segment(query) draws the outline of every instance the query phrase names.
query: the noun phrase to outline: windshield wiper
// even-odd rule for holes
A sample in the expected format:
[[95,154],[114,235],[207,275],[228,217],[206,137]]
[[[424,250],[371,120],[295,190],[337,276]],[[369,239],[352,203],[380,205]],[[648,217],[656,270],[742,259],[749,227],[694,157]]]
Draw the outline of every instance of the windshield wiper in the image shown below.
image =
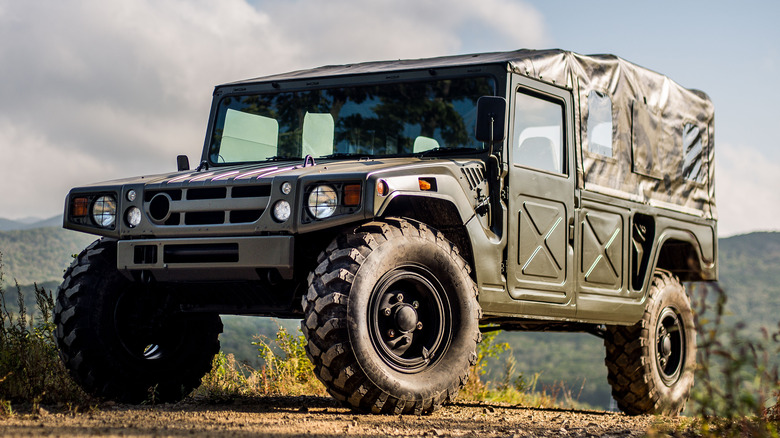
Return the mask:
[[287,161],[300,160],[301,158],[302,157],[297,157],[289,156],[277,155],[279,156],[267,157],[266,160],[269,161]]
[[318,157],[322,159],[341,158],[352,158],[356,157],[361,158],[363,157],[370,158],[373,156],[371,154],[359,153],[340,152]]
[[472,147],[435,147],[437,148],[429,149],[416,155],[421,158],[429,154],[444,155],[467,152],[482,152],[486,150],[482,148]]

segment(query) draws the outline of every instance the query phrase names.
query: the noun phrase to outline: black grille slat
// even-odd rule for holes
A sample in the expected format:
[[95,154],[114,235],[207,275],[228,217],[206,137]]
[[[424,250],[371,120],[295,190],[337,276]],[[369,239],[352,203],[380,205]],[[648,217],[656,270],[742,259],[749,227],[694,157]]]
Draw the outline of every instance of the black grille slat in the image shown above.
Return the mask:
[[185,225],[208,225],[223,224],[225,221],[225,211],[207,211],[205,212],[191,212],[185,213],[185,219],[184,221]]
[[187,199],[190,200],[223,199],[227,197],[227,189],[224,187],[210,187],[206,188],[187,189]]
[[257,221],[263,213],[263,210],[258,209],[254,210],[239,210],[230,212],[230,216],[229,223],[249,223]]
[[172,189],[170,190],[149,190],[145,191],[144,196],[144,201],[149,202],[157,194],[161,193],[165,193],[169,195],[173,201],[178,201],[182,199],[182,191],[179,189]]
[[251,186],[239,186],[233,187],[231,194],[232,199],[233,198],[265,197],[269,196],[271,191],[271,185],[260,185],[262,186],[253,185]]
[[164,222],[164,225],[179,225],[180,223],[180,213],[171,213],[170,217]]

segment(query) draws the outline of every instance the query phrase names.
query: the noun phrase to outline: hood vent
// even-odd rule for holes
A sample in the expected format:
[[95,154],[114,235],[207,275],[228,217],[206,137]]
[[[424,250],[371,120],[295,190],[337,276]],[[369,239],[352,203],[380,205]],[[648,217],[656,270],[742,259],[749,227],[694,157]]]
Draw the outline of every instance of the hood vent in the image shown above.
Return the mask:
[[484,170],[479,167],[464,167],[460,169],[462,173],[468,183],[470,190],[475,190],[485,179],[484,174]]

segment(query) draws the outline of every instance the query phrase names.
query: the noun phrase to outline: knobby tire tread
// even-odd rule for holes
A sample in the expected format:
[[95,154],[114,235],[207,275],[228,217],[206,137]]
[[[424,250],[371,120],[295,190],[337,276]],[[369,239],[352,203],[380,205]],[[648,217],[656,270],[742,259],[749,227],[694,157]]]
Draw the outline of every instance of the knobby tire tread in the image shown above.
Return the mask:
[[[660,291],[670,285],[681,283],[672,273],[658,270],[653,277],[643,318],[636,325],[628,326],[607,325],[604,340],[606,351],[605,363],[608,369],[608,381],[612,389],[612,396],[617,401],[619,409],[629,415],[656,414],[677,415],[683,410],[690,395],[690,388],[688,388],[678,406],[671,409],[659,406],[660,392],[653,375],[653,366],[651,362],[650,343],[655,342],[654,335],[648,329],[654,316],[651,311]],[[685,300],[691,301],[684,292]]]
[[[453,259],[468,277],[471,268],[460,256],[457,249],[439,232],[428,227],[424,224],[399,218],[388,218],[380,222],[370,222],[359,227],[352,233],[338,236],[317,259],[320,263],[310,275],[308,293],[302,297],[302,306],[306,317],[300,326],[308,341],[307,354],[314,364],[315,374],[327,385],[329,394],[346,405],[367,412],[387,414],[418,414],[431,413],[443,404],[453,400],[468,378],[468,369],[452,370],[460,375],[452,379],[449,387],[428,398],[416,400],[404,400],[387,393],[374,385],[364,373],[350,347],[347,323],[347,302],[353,280],[363,262],[371,252],[395,238],[408,237],[420,238],[434,243]],[[478,329],[473,335],[475,349],[468,355],[471,365],[476,363],[476,344],[482,339]],[[470,281],[474,299],[478,298],[478,291],[474,282]],[[481,318],[480,306],[475,306],[474,320]]]
[[[123,372],[125,368],[117,353],[118,346],[114,345],[104,349],[98,341],[105,338],[93,330],[93,313],[101,311],[95,308],[95,295],[105,293],[96,287],[98,282],[107,276],[119,275],[115,267],[115,241],[102,238],[92,243],[77,256],[65,273],[63,282],[58,290],[54,313],[55,339],[60,357],[74,380],[88,393],[98,397],[137,404],[151,399],[150,387],[141,388],[145,382]],[[189,349],[188,364],[176,370],[175,381],[162,381],[157,384],[157,392],[153,401],[166,402],[178,401],[199,385],[202,377],[210,371],[213,357],[219,352],[220,346],[218,335],[224,327],[216,314],[203,317],[202,327],[197,330],[203,335],[196,349]]]

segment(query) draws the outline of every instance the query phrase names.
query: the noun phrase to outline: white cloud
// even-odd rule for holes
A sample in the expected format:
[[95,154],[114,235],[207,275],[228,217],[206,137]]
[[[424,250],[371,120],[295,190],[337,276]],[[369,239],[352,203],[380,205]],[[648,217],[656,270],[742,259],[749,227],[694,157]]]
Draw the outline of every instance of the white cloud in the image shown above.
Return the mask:
[[756,148],[741,145],[737,146],[718,143],[715,150],[716,173],[715,177],[716,199],[719,218],[718,231],[720,237],[760,230],[780,230],[780,178],[780,163],[772,162]]
[[247,2],[243,0],[139,0],[128,2],[108,2],[100,0],[63,0],[55,2],[0,0],[0,158],[3,167],[0,192],[0,217],[49,216],[62,211],[62,195],[73,186],[107,179],[172,170],[176,154],[187,153],[195,163],[199,158],[214,84],[325,64],[444,55],[456,53],[541,46],[548,40],[541,15],[525,3],[511,0],[455,1],[444,7],[439,4],[409,0],[360,2],[352,0],[317,1],[305,0]]
[[9,121],[0,119],[0,145],[2,145],[2,172],[0,176],[0,205],[4,210],[0,215],[6,217],[5,211],[16,212],[15,217],[23,217],[25,212],[31,212],[32,216],[47,217],[55,214],[62,208],[68,187],[90,179],[95,182],[104,179],[105,174],[110,174],[119,170],[116,165],[99,161],[86,152],[64,150],[56,145],[49,139],[37,132],[35,127],[29,126],[12,125]]

